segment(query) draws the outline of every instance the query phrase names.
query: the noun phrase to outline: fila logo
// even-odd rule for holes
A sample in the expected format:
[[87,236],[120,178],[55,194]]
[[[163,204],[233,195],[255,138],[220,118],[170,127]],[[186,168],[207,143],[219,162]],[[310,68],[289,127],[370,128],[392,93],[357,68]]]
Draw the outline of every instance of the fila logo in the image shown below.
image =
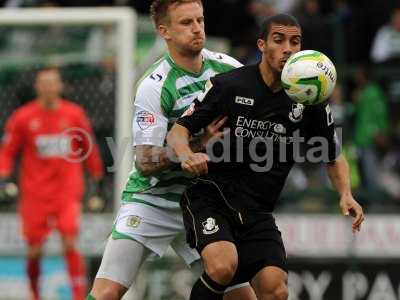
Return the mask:
[[254,104],[254,99],[248,98],[237,96],[236,95],[235,102],[236,103],[246,105],[253,106]]

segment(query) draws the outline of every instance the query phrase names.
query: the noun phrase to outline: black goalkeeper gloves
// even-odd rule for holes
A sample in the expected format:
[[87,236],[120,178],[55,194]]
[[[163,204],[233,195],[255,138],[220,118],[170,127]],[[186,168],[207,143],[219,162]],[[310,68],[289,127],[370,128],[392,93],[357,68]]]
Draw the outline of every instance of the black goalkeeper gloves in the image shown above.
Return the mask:
[[13,182],[9,179],[0,179],[0,203],[8,203],[16,200],[18,196],[19,192],[18,186]]

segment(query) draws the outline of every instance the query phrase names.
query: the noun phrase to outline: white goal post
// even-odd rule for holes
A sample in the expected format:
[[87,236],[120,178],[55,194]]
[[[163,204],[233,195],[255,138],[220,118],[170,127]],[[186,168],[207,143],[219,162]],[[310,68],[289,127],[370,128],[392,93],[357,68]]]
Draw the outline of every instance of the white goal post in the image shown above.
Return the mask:
[[133,61],[136,36],[137,17],[135,12],[131,8],[111,7],[103,7],[99,8],[39,8],[17,9],[0,9],[0,26],[5,26],[56,25],[116,25],[116,81],[115,134],[117,148],[113,152],[115,168],[114,180],[114,209],[120,204],[120,194],[126,181],[132,165],[132,154],[130,145],[126,141],[131,135],[132,98],[134,75],[134,65]]

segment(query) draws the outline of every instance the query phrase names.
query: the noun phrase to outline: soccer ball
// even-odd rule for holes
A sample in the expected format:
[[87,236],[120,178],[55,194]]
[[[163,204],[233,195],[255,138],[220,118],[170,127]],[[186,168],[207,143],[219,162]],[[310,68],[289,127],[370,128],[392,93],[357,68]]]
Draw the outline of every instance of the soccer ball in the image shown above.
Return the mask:
[[288,59],[282,71],[281,77],[282,85],[287,95],[296,102],[306,105],[313,105],[321,103],[329,98],[332,93],[336,83],[337,76],[335,66],[327,56],[320,52],[312,50],[306,50],[295,53]]

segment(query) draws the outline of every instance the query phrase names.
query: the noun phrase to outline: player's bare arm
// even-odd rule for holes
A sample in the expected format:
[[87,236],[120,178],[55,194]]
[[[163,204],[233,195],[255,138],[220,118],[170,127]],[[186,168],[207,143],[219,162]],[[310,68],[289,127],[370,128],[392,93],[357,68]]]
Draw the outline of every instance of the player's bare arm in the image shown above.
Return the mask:
[[[136,160],[135,165],[142,175],[147,176],[151,175],[170,168],[183,160],[180,159],[176,159],[173,152],[169,146],[165,147],[161,147],[149,145],[139,145],[135,147],[136,149]],[[204,155],[194,155],[194,154],[203,150],[210,139],[221,138],[224,133],[220,129],[225,123],[228,117],[218,117],[208,126],[205,132],[202,136],[193,138],[187,137],[188,146],[191,151],[191,155],[204,157]],[[182,127],[186,130],[182,125]]]
[[349,174],[349,167],[347,161],[342,154],[334,161],[327,164],[327,169],[329,177],[333,185],[340,195],[340,204],[341,212],[345,215],[351,215],[353,218],[352,228],[353,232],[360,231],[361,225],[364,220],[364,215],[363,210],[359,203],[354,199],[352,194],[351,189]]
[[138,171],[144,176],[148,176],[170,168],[175,164],[170,160],[168,153],[171,153],[167,147],[161,147],[149,145],[139,145],[135,147],[136,157],[135,166]]
[[190,134],[188,129],[178,124],[175,124],[170,131],[167,137],[168,144],[173,150],[178,159],[181,163],[182,169],[191,173],[195,175],[199,175],[206,174],[208,170],[207,162],[209,161],[209,157],[203,153],[194,153],[189,145]]

